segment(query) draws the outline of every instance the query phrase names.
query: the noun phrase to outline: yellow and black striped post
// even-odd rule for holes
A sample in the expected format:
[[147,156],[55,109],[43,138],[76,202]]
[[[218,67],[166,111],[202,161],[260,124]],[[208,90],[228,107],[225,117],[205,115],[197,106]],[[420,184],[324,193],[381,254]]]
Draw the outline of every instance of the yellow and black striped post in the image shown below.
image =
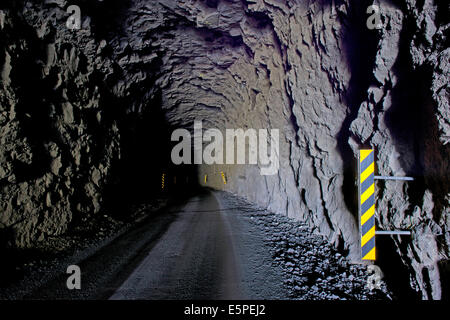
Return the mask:
[[164,172],[162,175],[161,189],[164,190],[165,188],[165,178],[166,174]]
[[221,174],[223,182],[226,186],[227,182],[227,181],[224,173],[222,170]]
[[360,151],[359,156],[359,190],[360,222],[361,244],[361,260],[375,260],[375,201],[374,194],[375,190],[374,183],[374,149],[365,149]]

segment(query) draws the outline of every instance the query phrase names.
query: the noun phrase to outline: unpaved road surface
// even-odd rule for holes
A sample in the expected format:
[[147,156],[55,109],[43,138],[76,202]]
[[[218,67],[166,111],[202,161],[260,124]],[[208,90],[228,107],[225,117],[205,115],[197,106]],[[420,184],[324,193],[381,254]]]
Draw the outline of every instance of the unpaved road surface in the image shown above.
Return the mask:
[[[7,294],[9,299],[165,299],[227,299],[385,299],[390,297],[383,282],[378,289],[369,289],[367,267],[362,265],[352,265],[323,239],[315,234],[305,225],[255,207],[239,198],[227,193],[205,190],[182,203],[167,207],[156,214],[150,215],[134,227],[101,246],[62,260],[57,268],[39,271],[20,289]],[[77,264],[81,270],[81,290],[68,290],[66,284],[67,277],[66,270],[70,264]]]
[[[288,299],[288,293],[283,284],[282,268],[274,266],[271,254],[264,244],[263,236],[251,228],[251,221],[239,215],[240,208],[231,202],[226,208],[218,201],[226,195],[205,190],[182,204],[172,206],[147,219],[132,229],[95,251],[82,258],[65,259],[57,269],[51,269],[52,275],[36,273],[36,281],[42,277],[51,279],[42,284],[29,286],[35,288],[29,292],[15,292],[11,297],[15,299]],[[81,290],[68,290],[66,284],[67,278],[66,269],[69,264],[77,264],[81,270]]]
[[260,297],[273,298],[287,298],[287,292],[283,292],[283,282],[280,269],[278,275],[271,263],[272,259],[266,249],[256,247],[263,242],[255,238],[242,220],[234,213],[240,209],[236,207],[222,207],[212,192],[206,192],[191,199],[178,211],[170,213],[176,217],[165,233],[160,237],[158,241],[124,283],[116,290],[110,299],[247,299]]

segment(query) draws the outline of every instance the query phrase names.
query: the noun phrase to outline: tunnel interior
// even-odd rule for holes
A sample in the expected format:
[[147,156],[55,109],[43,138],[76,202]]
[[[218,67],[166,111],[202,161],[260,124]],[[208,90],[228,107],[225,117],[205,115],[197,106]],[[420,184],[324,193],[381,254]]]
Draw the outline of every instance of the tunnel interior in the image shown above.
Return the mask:
[[[6,0],[0,6],[0,60],[2,86],[0,97],[1,148],[0,179],[1,242],[3,248],[32,248],[34,243],[62,235],[96,217],[107,214],[126,221],[135,206],[160,199],[176,202],[189,198],[203,187],[226,191],[273,212],[306,223],[352,261],[359,260],[358,205],[355,162],[358,149],[370,147],[377,150],[376,168],[380,175],[415,175],[416,183],[405,188],[389,183],[378,183],[377,227],[386,229],[412,227],[418,235],[409,241],[379,240],[379,263],[398,296],[407,297],[448,295],[448,287],[437,277],[448,278],[448,268],[441,262],[448,259],[448,116],[448,82],[446,78],[448,46],[447,8],[440,2],[422,1],[410,6],[381,0],[383,28],[372,30],[367,27],[367,9],[374,1],[242,1],[238,0],[190,1],[103,1],[73,0],[70,4],[81,8],[80,30],[71,30],[65,25],[69,15],[65,1],[20,1]],[[194,140],[194,121],[202,121],[203,130],[216,129],[224,134],[227,129],[279,131],[279,166],[273,175],[261,175],[261,164],[174,164],[171,153],[177,142],[171,140],[174,130],[187,129]],[[250,138],[243,143],[249,149]]]

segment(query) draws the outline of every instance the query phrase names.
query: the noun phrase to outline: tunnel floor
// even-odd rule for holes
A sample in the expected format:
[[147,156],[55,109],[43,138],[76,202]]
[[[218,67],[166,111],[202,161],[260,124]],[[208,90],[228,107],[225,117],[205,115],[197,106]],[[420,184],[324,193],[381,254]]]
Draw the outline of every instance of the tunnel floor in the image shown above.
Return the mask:
[[[191,199],[177,211],[172,212],[176,217],[167,230],[140,264],[110,298],[113,299],[241,299],[270,297],[279,298],[287,297],[287,293],[283,289],[281,276],[270,265],[270,255],[257,245],[258,241],[248,234],[248,228],[234,214],[238,207],[222,207],[212,192],[206,192]],[[244,274],[246,266],[254,271],[253,277],[247,278]],[[260,288],[260,292],[251,290],[254,285]]]
[[[200,300],[233,299],[350,299],[390,299],[390,293],[383,282],[378,288],[368,288],[369,275],[365,265],[352,265],[322,238],[313,234],[306,225],[261,209],[229,193],[204,189],[182,203],[170,205],[156,214],[152,214],[132,228],[99,248],[92,250],[77,262],[81,270],[81,290],[68,290],[66,286],[67,275],[65,271],[70,258],[61,261],[59,272],[52,271],[56,276],[26,292],[15,293],[14,298],[31,299],[101,299],[126,300],[147,299],[151,300],[178,299]],[[33,275],[36,280],[51,272],[43,270]],[[34,282],[33,278],[26,281]]]

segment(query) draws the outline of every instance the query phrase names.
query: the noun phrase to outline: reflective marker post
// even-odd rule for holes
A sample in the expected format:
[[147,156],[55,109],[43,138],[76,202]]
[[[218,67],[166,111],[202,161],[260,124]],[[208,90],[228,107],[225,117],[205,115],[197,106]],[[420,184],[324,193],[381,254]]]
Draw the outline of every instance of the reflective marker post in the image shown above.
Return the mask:
[[375,260],[375,218],[374,179],[374,149],[359,150],[359,208],[360,214],[359,214],[361,245],[361,260]]
[[375,169],[374,164],[374,149],[359,149],[358,170],[358,189],[359,211],[359,219],[361,246],[361,260],[376,260],[375,235],[411,235],[410,231],[395,230],[393,231],[375,231],[375,198],[374,194],[375,190],[374,180],[388,180],[411,181],[415,179],[411,177],[379,176],[375,176],[374,173]]
[[162,174],[161,189],[164,190],[165,188],[165,178],[166,174],[164,173]]
[[223,182],[226,186],[227,182],[225,175],[223,171],[221,171],[221,174]]

